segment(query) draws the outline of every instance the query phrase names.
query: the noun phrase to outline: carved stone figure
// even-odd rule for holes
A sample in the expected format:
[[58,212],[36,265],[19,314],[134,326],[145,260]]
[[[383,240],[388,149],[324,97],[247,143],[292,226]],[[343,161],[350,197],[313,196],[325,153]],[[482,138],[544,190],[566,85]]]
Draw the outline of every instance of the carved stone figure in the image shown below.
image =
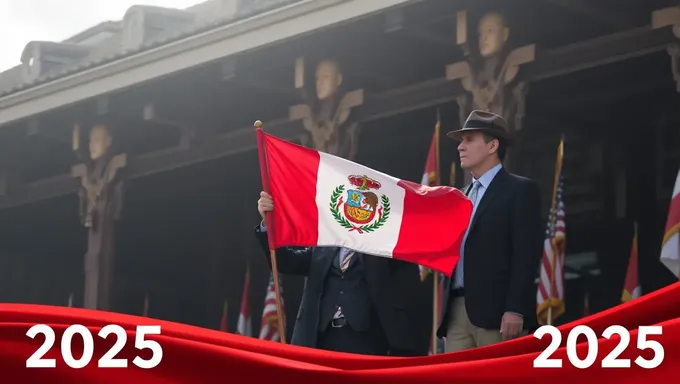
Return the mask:
[[492,112],[502,116],[508,121],[512,133],[521,129],[521,120],[524,115],[524,103],[527,90],[527,83],[513,83],[522,64],[533,61],[535,49],[532,45],[510,50],[508,43],[510,31],[503,16],[495,12],[484,14],[478,25],[478,53],[470,55],[468,60],[447,66],[446,75],[449,80],[461,80],[463,88],[470,93],[458,98],[462,123],[473,109]]
[[111,281],[113,270],[114,246],[114,224],[119,217],[123,199],[123,182],[119,177],[119,172],[126,164],[126,154],[113,155],[111,149],[112,139],[108,128],[104,125],[96,125],[90,130],[89,141],[89,152],[87,157],[80,152],[79,139],[79,128],[74,129],[74,150],[84,159],[84,163],[73,166],[72,175],[81,179],[80,200],[80,212],[83,225],[89,229],[88,238],[88,248],[85,258],[85,287],[84,308],[110,310]]
[[[350,117],[352,108],[363,104],[363,89],[344,93],[342,89],[343,75],[338,62],[331,60],[323,60],[317,66],[315,75],[316,85],[316,99],[310,100],[303,91],[303,97],[305,104],[290,107],[290,120],[301,120],[307,133],[303,138],[303,145],[309,146],[322,151],[349,159],[354,159],[357,151],[358,123],[351,121]],[[296,68],[296,83],[299,88],[304,87],[303,75],[305,70],[299,68],[301,61],[298,61],[298,68]]]

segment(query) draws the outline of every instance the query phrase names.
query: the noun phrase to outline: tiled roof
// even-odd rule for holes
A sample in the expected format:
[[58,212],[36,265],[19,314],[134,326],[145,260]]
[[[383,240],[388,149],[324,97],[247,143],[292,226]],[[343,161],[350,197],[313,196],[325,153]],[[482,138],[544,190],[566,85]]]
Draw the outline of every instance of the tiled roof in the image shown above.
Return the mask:
[[64,77],[160,46],[176,41],[232,23],[272,9],[296,2],[301,0],[228,0],[242,5],[230,10],[224,7],[225,0],[209,0],[186,10],[166,9],[156,7],[138,6],[131,7],[127,12],[136,7],[160,12],[162,17],[162,12],[184,12],[192,17],[192,22],[179,28],[176,24],[145,41],[133,49],[124,49],[123,38],[125,31],[121,22],[104,22],[63,42],[67,44],[73,44],[77,40],[85,39],[75,44],[85,44],[88,36],[93,36],[89,32],[96,29],[105,30],[111,33],[109,37],[102,41],[91,45],[88,55],[80,60],[49,70],[32,80],[28,80],[25,74],[27,63],[21,64],[4,72],[0,73],[0,97],[4,96]]

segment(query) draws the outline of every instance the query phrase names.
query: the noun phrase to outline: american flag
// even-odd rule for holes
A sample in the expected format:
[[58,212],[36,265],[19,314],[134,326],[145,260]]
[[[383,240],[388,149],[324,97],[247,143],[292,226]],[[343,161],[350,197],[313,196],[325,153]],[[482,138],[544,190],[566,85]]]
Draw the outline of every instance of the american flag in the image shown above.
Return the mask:
[[565,232],[565,209],[563,197],[563,176],[560,168],[558,179],[558,184],[555,202],[549,216],[545,237],[543,255],[541,264],[537,295],[537,316],[540,324],[552,323],[557,317],[564,313],[564,289],[565,284],[564,271],[565,245],[566,241]]
[[[265,340],[276,341],[280,341],[280,334],[278,326],[278,321],[276,300],[276,296],[274,286],[273,274],[270,273],[269,282],[266,295],[262,317],[260,333],[259,338]],[[282,298],[281,297],[282,313],[285,313],[285,306]],[[283,297],[283,289],[281,283],[280,286],[281,294]],[[281,282],[281,278],[279,275],[279,282]],[[285,325],[285,317],[283,322]]]

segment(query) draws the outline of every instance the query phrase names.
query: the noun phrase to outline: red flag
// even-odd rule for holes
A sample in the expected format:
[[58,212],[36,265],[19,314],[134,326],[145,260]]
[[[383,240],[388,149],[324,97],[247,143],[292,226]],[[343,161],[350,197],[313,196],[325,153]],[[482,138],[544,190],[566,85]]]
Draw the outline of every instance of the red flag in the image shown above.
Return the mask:
[[628,267],[621,298],[624,303],[638,297],[641,295],[641,288],[639,284],[638,271],[638,243],[637,222],[635,225],[633,241],[629,261]]
[[[428,154],[422,179],[420,184],[427,186],[435,186],[440,184],[439,179],[439,145],[440,125],[439,116],[438,116],[431,142],[430,148]],[[431,270],[420,265],[419,265],[421,281],[425,281],[427,277],[431,272]]]
[[226,299],[225,299],[223,304],[223,308],[222,315],[220,323],[220,331],[227,332],[228,332],[227,326],[228,316],[227,318],[228,312],[227,314],[228,308],[228,303]]
[[669,209],[665,232],[663,240],[660,260],[676,277],[680,278],[680,172],[679,170],[676,180],[673,191]]
[[252,336],[252,323],[250,314],[249,299],[250,273],[248,265],[247,269],[243,288],[241,305],[237,327],[237,331],[240,335],[247,336]]
[[461,242],[470,220],[473,205],[462,192],[450,186],[429,187],[396,178],[344,159],[287,142],[269,135],[258,129],[261,167],[268,168],[268,174],[263,172],[263,185],[270,185],[269,191],[277,207],[271,214],[273,227],[269,225],[270,248],[275,249],[284,246],[335,246],[347,248],[370,255],[392,258],[421,265],[450,275],[459,257]]

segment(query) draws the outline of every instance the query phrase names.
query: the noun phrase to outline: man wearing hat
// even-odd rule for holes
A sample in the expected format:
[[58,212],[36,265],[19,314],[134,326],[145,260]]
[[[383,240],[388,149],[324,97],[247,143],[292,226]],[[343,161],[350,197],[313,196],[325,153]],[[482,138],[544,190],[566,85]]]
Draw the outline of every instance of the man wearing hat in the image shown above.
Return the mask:
[[451,278],[445,279],[442,318],[437,333],[439,338],[446,337],[446,352],[468,349],[492,344],[525,334],[536,323],[535,306],[536,288],[534,284],[542,254],[543,232],[541,213],[541,200],[537,183],[527,178],[512,174],[503,169],[502,163],[508,146],[511,142],[506,123],[502,117],[489,112],[473,111],[461,129],[448,133],[448,137],[460,142],[458,148],[462,168],[471,173],[473,183],[464,189],[468,197],[473,203],[473,211],[469,227],[463,239],[460,259]]

